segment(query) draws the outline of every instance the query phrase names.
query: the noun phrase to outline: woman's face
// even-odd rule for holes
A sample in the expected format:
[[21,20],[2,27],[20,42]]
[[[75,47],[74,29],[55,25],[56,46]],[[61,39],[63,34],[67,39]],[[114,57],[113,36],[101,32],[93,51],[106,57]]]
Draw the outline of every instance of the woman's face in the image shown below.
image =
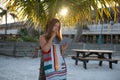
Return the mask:
[[57,32],[59,29],[59,27],[60,25],[58,21],[54,26],[53,28],[53,32]]

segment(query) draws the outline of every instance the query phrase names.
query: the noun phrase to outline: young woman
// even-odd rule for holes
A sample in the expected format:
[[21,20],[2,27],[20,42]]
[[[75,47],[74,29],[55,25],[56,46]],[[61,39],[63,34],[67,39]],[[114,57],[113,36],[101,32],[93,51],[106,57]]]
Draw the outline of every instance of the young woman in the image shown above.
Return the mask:
[[55,19],[53,19],[47,23],[46,27],[45,34],[40,36],[40,45],[42,50],[41,65],[40,72],[41,70],[40,75],[40,76],[39,80],[66,80],[66,65],[62,55],[64,51],[67,47],[67,45],[65,44],[61,45],[59,44],[62,39],[61,29],[61,25],[59,20],[54,18]]

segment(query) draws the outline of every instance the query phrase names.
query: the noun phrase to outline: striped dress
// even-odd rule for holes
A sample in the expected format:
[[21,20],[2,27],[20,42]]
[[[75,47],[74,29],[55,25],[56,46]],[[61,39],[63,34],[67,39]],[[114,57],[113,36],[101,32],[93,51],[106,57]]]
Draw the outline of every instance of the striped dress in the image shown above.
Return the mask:
[[63,57],[61,53],[60,47],[60,43],[59,45],[57,40],[56,42],[57,39],[55,39],[52,46],[51,45],[51,49],[47,52],[42,52],[41,65],[41,70],[40,68],[41,72],[41,76],[40,80],[68,80],[66,78],[66,74],[67,70],[66,69],[66,65]]

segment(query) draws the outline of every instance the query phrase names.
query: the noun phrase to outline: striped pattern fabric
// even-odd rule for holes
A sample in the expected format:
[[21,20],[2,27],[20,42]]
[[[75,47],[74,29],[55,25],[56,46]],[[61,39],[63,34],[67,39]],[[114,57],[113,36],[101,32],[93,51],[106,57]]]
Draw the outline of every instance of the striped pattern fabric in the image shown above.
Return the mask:
[[48,52],[47,53],[43,52],[43,58],[44,64],[44,68],[46,79],[47,80],[66,80],[66,73],[67,69],[66,71],[66,65],[64,60],[61,54],[60,45],[58,44],[53,44],[55,45],[51,46],[51,50]]

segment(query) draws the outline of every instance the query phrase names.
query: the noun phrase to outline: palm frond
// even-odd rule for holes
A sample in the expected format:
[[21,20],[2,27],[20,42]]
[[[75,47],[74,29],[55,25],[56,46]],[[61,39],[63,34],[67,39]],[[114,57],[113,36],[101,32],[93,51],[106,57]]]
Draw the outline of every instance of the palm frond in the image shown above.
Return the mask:
[[[45,24],[47,20],[51,20],[49,19],[56,17],[60,19],[61,18],[61,14],[59,13],[62,7],[67,7],[68,11],[67,15],[63,18],[67,26],[72,25],[74,25],[78,23],[79,21],[81,24],[85,24],[87,20],[87,22],[92,22],[93,17],[98,23],[99,19],[102,19],[103,22],[105,18],[103,17],[105,16],[109,19],[111,19],[112,18],[111,13],[111,9],[114,13],[114,21],[115,21],[119,12],[119,9],[118,11],[117,6],[120,6],[120,0],[42,0],[44,1],[38,0],[10,0],[7,4],[7,6],[11,6],[15,7],[13,9],[18,11],[18,17],[22,20],[28,20],[27,22],[31,23],[37,26],[44,27]],[[7,0],[4,0],[4,2],[7,2]]]

